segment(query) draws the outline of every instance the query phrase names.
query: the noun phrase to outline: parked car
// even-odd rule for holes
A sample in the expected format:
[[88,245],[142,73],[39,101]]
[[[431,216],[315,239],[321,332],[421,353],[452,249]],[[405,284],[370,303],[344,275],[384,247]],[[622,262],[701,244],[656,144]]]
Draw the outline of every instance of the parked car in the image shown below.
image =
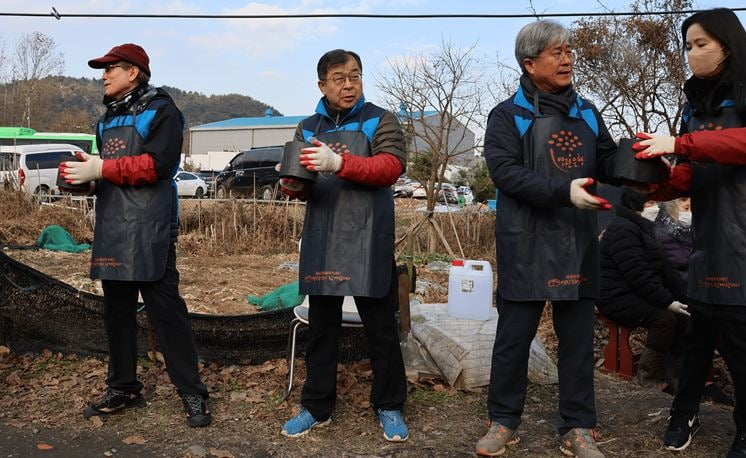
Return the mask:
[[283,146],[274,146],[272,147],[262,147],[239,151],[217,177],[215,181],[216,197],[221,199],[233,196],[246,196],[266,200],[271,200],[276,196],[279,174],[275,167],[282,160]]
[[206,195],[207,185],[205,181],[194,173],[181,171],[183,172],[178,172],[174,179],[177,185],[177,192],[179,196],[201,198]]
[[413,180],[412,184],[413,190],[411,196],[411,197],[419,199],[424,198],[427,196],[426,191],[422,183]]
[[447,203],[449,204],[454,203],[452,204],[458,203],[458,194],[456,188],[452,184],[446,183],[442,183],[441,189],[438,194],[437,201]]
[[56,185],[59,164],[64,161],[73,160],[76,152],[83,152],[80,147],[70,144],[34,144],[36,145],[0,146],[0,181],[21,189],[38,196],[57,195],[62,194]]
[[216,178],[220,172],[214,171],[201,171],[196,174],[205,181],[207,187],[205,194],[210,197],[214,196],[215,190],[215,186]]
[[400,177],[397,181],[393,186],[393,193],[394,197],[411,197],[414,189],[413,182],[409,179],[405,177]]
[[461,186],[457,187],[457,192],[459,196],[463,196],[465,204],[468,205],[472,204],[474,200],[474,196],[472,191],[469,186]]

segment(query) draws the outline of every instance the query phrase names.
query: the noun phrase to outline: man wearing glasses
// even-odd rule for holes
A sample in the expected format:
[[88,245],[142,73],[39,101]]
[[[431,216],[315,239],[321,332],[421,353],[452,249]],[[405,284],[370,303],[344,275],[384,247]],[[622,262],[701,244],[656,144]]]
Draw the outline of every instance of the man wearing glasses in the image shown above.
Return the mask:
[[300,293],[309,296],[309,330],[306,351],[307,378],[302,391],[300,412],[283,426],[282,434],[292,437],[304,435],[313,427],[325,425],[330,421],[336,399],[337,351],[344,296],[353,296],[367,336],[374,378],[371,396],[385,439],[392,441],[406,441],[409,432],[401,414],[407,388],[395,317],[398,302],[394,260],[394,207],[391,186],[404,171],[406,163],[405,141],[399,122],[393,114],[365,100],[362,88],[362,62],[355,52],[338,49],[323,54],[317,65],[318,87],[323,95],[314,115],[301,121],[294,138],[314,145],[303,150],[299,160],[309,170],[319,172],[316,182],[310,186],[286,178],[281,181],[283,193],[307,200],[300,258]]
[[212,421],[206,406],[207,390],[197,373],[197,355],[193,332],[185,303],[178,290],[179,274],[176,265],[175,245],[178,233],[178,200],[173,177],[179,164],[183,138],[184,118],[167,92],[149,85],[149,58],[143,48],[132,43],[113,47],[105,56],[88,61],[91,68],[103,69],[104,101],[106,111],[98,123],[96,133],[100,157],[80,153],[80,162],[66,162],[60,165],[60,172],[71,185],[88,183],[91,191],[95,190],[98,199],[91,266],[91,279],[101,279],[104,295],[104,318],[110,353],[106,394],[84,410],[84,417],[105,416],[132,407],[141,407],[146,404],[140,392],[144,386],[136,378],[137,345],[137,327],[136,318],[138,294],[142,295],[147,313],[156,332],[169,376],[181,396],[188,425],[193,427],[206,426]]
[[556,22],[540,20],[523,27],[516,38],[515,56],[523,72],[517,92],[491,111],[485,133],[485,156],[491,177],[501,194],[496,219],[496,238],[498,271],[497,306],[499,317],[491,364],[492,369],[487,403],[489,430],[476,446],[477,455],[493,456],[505,453],[505,446],[519,442],[518,430],[526,396],[529,349],[547,301],[551,301],[554,328],[559,340],[558,359],[559,378],[560,448],[566,455],[588,458],[604,457],[595,444],[596,413],[594,395],[594,307],[599,287],[599,269],[597,211],[612,208],[606,200],[593,195],[596,179],[618,185],[613,173],[617,148],[596,108],[576,94],[572,86],[574,55],[569,31]]

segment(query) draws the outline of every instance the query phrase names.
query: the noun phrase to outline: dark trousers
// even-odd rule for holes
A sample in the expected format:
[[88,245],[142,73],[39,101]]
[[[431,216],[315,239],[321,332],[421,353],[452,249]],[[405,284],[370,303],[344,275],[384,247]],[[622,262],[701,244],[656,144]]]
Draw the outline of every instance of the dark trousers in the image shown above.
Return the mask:
[[197,354],[194,336],[186,305],[178,290],[179,274],[175,264],[176,256],[174,243],[170,247],[165,274],[160,280],[152,282],[102,280],[104,294],[104,319],[109,345],[109,362],[107,384],[110,388],[132,393],[138,393],[144,385],[136,379],[137,349],[137,329],[136,320],[138,292],[142,295],[146,311],[154,328],[170,379],[177,388],[180,394],[200,394],[207,397],[207,389],[200,379],[197,369]]
[[646,347],[657,352],[665,354],[670,353],[676,355],[680,353],[681,340],[686,329],[688,321],[688,317],[682,314],[676,313],[666,309],[656,309],[642,320],[641,325],[647,329]]
[[[399,342],[395,311],[398,303],[396,275],[392,275],[392,285],[388,294],[382,298],[362,297],[355,297],[356,305],[369,343],[369,354],[374,378],[371,391],[370,401],[374,408],[386,410],[402,410],[406,397],[407,386],[404,365]],[[309,328],[305,359],[307,370],[307,377],[301,393],[301,404],[319,421],[324,421],[330,417],[335,408],[339,333],[341,328],[343,296],[309,296]]]
[[700,403],[716,344],[726,363],[734,383],[736,402],[733,414],[736,426],[741,431],[746,431],[746,307],[741,307],[744,311],[725,315],[720,312],[721,306],[709,304],[690,304],[691,315],[688,328],[683,340],[682,365],[678,391],[671,406],[675,411],[688,415],[698,412]]
[[[536,333],[544,305],[544,301],[511,301],[498,298],[498,323],[492,357],[491,375],[488,396],[488,414],[490,419],[514,430],[520,425],[526,397],[528,364],[530,345]],[[559,342],[558,354],[559,398],[559,408],[562,421],[558,429],[560,434],[564,434],[574,427],[591,428],[596,426],[596,415],[594,393],[594,363],[593,348],[594,304],[592,300],[553,301],[553,323]]]

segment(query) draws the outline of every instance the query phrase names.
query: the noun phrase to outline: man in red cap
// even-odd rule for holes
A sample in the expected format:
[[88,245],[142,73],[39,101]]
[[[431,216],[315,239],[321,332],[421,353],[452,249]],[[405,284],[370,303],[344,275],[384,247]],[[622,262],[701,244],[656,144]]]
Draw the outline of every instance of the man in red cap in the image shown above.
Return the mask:
[[138,295],[142,296],[146,311],[156,332],[169,376],[181,396],[189,427],[208,426],[212,418],[206,406],[207,391],[198,374],[196,346],[186,305],[178,290],[179,274],[176,265],[175,245],[178,233],[178,202],[174,176],[179,163],[183,139],[184,118],[167,92],[148,84],[150,77],[149,59],[142,47],[133,43],[113,47],[107,54],[88,63],[91,68],[103,69],[104,99],[106,111],[98,123],[96,133],[100,157],[79,153],[80,162],[66,162],[60,165],[60,172],[71,185],[89,183],[90,192],[95,191],[98,200],[90,277],[101,280],[104,293],[104,321],[108,338],[110,354],[106,394],[84,410],[84,417],[105,416],[129,407],[143,407],[145,403],[140,393],[143,386],[136,378],[137,340],[136,316]]

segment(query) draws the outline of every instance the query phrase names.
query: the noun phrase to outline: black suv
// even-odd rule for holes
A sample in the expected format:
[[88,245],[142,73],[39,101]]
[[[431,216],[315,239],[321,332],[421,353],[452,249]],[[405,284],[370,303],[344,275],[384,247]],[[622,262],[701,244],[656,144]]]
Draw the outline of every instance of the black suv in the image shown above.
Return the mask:
[[279,179],[279,173],[274,167],[281,162],[283,151],[283,146],[273,146],[271,147],[258,147],[247,150],[242,150],[234,156],[222,172],[215,178],[215,197],[219,199],[238,196],[246,196],[259,199],[268,200],[275,198]]

